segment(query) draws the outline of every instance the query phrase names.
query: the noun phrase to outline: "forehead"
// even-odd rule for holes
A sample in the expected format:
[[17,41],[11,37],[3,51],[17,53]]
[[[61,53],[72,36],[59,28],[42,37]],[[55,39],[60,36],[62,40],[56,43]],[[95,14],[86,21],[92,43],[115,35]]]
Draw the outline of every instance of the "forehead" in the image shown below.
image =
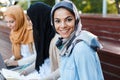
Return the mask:
[[63,17],[72,16],[74,17],[74,15],[68,10],[64,8],[58,8],[60,9],[56,9],[54,13],[54,18],[59,18]]
[[11,20],[15,20],[11,17],[7,16],[6,15],[4,19],[7,21]]

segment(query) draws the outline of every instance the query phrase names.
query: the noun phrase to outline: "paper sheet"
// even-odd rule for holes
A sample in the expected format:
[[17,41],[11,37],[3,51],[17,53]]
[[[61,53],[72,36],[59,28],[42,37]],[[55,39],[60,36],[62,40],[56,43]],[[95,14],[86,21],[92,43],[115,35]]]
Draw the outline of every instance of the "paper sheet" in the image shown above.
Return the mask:
[[6,69],[2,69],[1,72],[6,79],[9,80],[21,80],[25,78],[22,74],[21,76],[20,73],[10,70]]
[[6,69],[2,69],[1,72],[6,79],[9,80],[41,80],[38,73],[36,72],[34,72],[30,74],[27,76],[20,75],[20,73],[18,72]]

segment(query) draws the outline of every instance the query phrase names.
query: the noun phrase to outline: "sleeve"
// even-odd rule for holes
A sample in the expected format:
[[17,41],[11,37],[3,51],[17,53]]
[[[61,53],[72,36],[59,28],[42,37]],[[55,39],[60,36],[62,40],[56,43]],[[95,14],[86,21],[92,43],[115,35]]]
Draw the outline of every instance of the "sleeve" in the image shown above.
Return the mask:
[[10,57],[10,60],[14,60],[15,59],[14,55]]
[[29,74],[33,71],[35,70],[35,62],[33,63],[29,66],[24,69],[26,72],[27,70],[27,74]]
[[49,55],[51,68],[51,74],[44,78],[43,80],[56,80],[60,77],[59,70],[59,53],[55,45],[55,43],[57,40],[58,36],[56,34],[55,36],[51,41],[49,51]]
[[81,42],[77,44],[76,44],[75,48],[73,50],[74,58],[76,66],[77,71],[79,78],[79,80],[104,80],[102,74],[101,76],[102,72],[101,74],[102,70],[101,72],[101,66],[97,64],[99,63],[100,65],[99,61],[100,60],[96,57],[97,53],[89,47],[86,43],[82,42]]
[[36,54],[34,54],[30,56],[22,59],[18,60],[18,66],[22,66],[26,64],[29,64],[35,61],[36,57]]
[[57,54],[59,54],[57,49],[55,45],[56,39],[57,41],[57,36],[55,36],[51,41],[49,50],[49,54],[50,62],[51,70],[52,72],[56,70],[58,68],[59,64],[59,55]]
[[18,66],[22,66],[26,64],[31,64],[29,63],[35,62],[36,58],[36,54],[35,47],[33,44],[33,48],[34,54],[31,55],[31,56],[18,60]]
[[59,70],[60,69],[57,69],[49,75],[42,79],[40,80],[56,80],[60,77]]

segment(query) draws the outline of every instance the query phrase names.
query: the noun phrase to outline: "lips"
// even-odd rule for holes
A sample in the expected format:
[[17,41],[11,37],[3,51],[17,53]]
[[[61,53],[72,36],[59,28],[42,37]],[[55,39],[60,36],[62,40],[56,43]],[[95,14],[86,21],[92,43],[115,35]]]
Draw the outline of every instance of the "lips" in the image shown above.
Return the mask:
[[69,35],[70,29],[66,29],[64,30],[59,30],[59,34],[64,38],[67,38]]

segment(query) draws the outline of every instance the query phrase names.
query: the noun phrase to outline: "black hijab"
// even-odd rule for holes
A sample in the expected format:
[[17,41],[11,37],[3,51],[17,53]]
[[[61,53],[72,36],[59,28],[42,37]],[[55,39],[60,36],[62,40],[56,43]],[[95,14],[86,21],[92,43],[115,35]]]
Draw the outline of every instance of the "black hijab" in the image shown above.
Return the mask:
[[55,32],[52,27],[50,23],[50,17],[51,7],[46,4],[41,2],[38,2],[33,4],[28,8],[27,13],[31,20],[33,24],[33,33],[35,45],[36,51],[37,52],[36,61],[35,69],[38,71],[39,71],[39,66],[41,66],[45,59],[49,57],[49,47],[51,39],[54,37]]

